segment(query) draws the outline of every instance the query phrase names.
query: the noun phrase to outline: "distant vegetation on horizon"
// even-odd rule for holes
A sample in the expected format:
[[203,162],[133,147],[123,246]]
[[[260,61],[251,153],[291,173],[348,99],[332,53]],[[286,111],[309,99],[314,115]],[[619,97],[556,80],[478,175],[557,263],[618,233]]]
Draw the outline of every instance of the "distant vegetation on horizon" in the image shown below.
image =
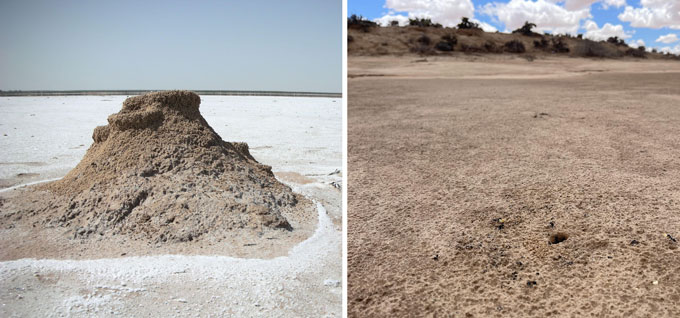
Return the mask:
[[680,55],[659,52],[655,49],[648,51],[644,46],[632,47],[616,36],[600,41],[584,38],[582,34],[575,35],[565,34],[537,33],[532,30],[538,26],[528,21],[521,27],[509,33],[495,32],[486,32],[477,24],[464,16],[456,27],[444,27],[428,18],[410,18],[407,26],[400,26],[398,21],[392,21],[386,26],[382,26],[361,16],[353,15],[347,19],[348,29],[348,53],[359,55],[401,55],[407,53],[413,53],[421,55],[446,55],[456,51],[464,53],[504,53],[525,54],[524,57],[531,61],[536,55],[559,54],[576,57],[615,58],[633,57],[632,58],[680,59]]

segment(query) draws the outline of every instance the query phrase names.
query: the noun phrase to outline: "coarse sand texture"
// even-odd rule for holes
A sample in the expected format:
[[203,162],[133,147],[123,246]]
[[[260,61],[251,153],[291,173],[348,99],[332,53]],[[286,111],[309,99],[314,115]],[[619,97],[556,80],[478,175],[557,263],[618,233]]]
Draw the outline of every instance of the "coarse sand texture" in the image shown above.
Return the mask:
[[208,124],[199,111],[200,97],[191,91],[164,91],[128,98],[124,103],[121,111],[108,117],[108,125],[96,127],[93,133],[94,142],[80,163],[62,179],[36,187],[38,204],[27,205],[28,211],[17,210],[12,213],[3,213],[3,218],[28,218],[42,226],[67,228],[66,234],[74,238],[85,238],[116,235],[122,235],[158,244],[193,241],[207,236],[218,237],[241,230],[250,235],[261,235],[268,231],[294,231],[298,220],[314,217],[312,203],[275,179],[270,167],[259,163],[251,156],[246,143],[225,142]]

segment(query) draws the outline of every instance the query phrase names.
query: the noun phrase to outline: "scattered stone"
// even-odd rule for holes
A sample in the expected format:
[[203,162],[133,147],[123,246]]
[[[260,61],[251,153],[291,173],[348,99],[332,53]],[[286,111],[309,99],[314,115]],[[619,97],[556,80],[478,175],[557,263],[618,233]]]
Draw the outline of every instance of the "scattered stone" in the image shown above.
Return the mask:
[[324,285],[330,287],[339,287],[341,285],[340,281],[337,280],[327,279],[325,280],[324,281]]
[[535,281],[527,281],[527,286],[531,288],[537,285],[537,282]]
[[639,244],[640,242],[634,239],[634,241],[633,239],[630,243],[630,245],[634,246]]
[[439,256],[440,255],[436,254],[435,255],[433,258],[433,260],[438,261],[439,260]]

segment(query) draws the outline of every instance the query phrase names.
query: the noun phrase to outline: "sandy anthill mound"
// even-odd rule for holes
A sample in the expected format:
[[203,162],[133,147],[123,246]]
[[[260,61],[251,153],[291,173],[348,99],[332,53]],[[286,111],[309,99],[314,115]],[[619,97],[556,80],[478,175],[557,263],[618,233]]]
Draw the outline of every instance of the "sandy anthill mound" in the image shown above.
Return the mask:
[[61,180],[36,187],[41,197],[23,211],[19,210],[4,214],[4,218],[27,218],[46,227],[65,227],[74,239],[122,234],[158,243],[191,241],[208,236],[221,236],[242,229],[261,235],[268,231],[292,231],[299,220],[311,217],[312,204],[275,179],[270,167],[259,163],[250,155],[247,144],[224,142],[199,113],[200,96],[188,91],[166,91],[128,98],[119,113],[108,116],[109,125],[96,127],[93,134],[94,142],[80,163]]

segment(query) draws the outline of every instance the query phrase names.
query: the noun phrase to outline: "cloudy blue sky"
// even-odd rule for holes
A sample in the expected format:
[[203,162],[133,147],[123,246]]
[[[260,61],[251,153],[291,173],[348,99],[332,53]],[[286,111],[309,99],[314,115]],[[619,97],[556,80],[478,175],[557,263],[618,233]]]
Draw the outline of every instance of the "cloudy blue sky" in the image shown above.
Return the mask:
[[648,50],[654,48],[680,55],[680,0],[348,0],[348,14],[358,14],[383,24],[395,19],[405,24],[409,17],[427,17],[446,26],[456,25],[463,16],[469,17],[481,23],[486,31],[511,31],[519,27],[526,21],[536,23],[540,32],[582,34],[589,39],[602,40],[614,35],[624,39],[632,46],[644,45]]
[[342,91],[342,26],[345,20],[342,14],[342,0],[298,0],[282,1],[260,0],[238,1],[122,0],[108,1],[70,0],[1,0],[0,5],[0,90],[168,89],[265,90],[337,92]]

